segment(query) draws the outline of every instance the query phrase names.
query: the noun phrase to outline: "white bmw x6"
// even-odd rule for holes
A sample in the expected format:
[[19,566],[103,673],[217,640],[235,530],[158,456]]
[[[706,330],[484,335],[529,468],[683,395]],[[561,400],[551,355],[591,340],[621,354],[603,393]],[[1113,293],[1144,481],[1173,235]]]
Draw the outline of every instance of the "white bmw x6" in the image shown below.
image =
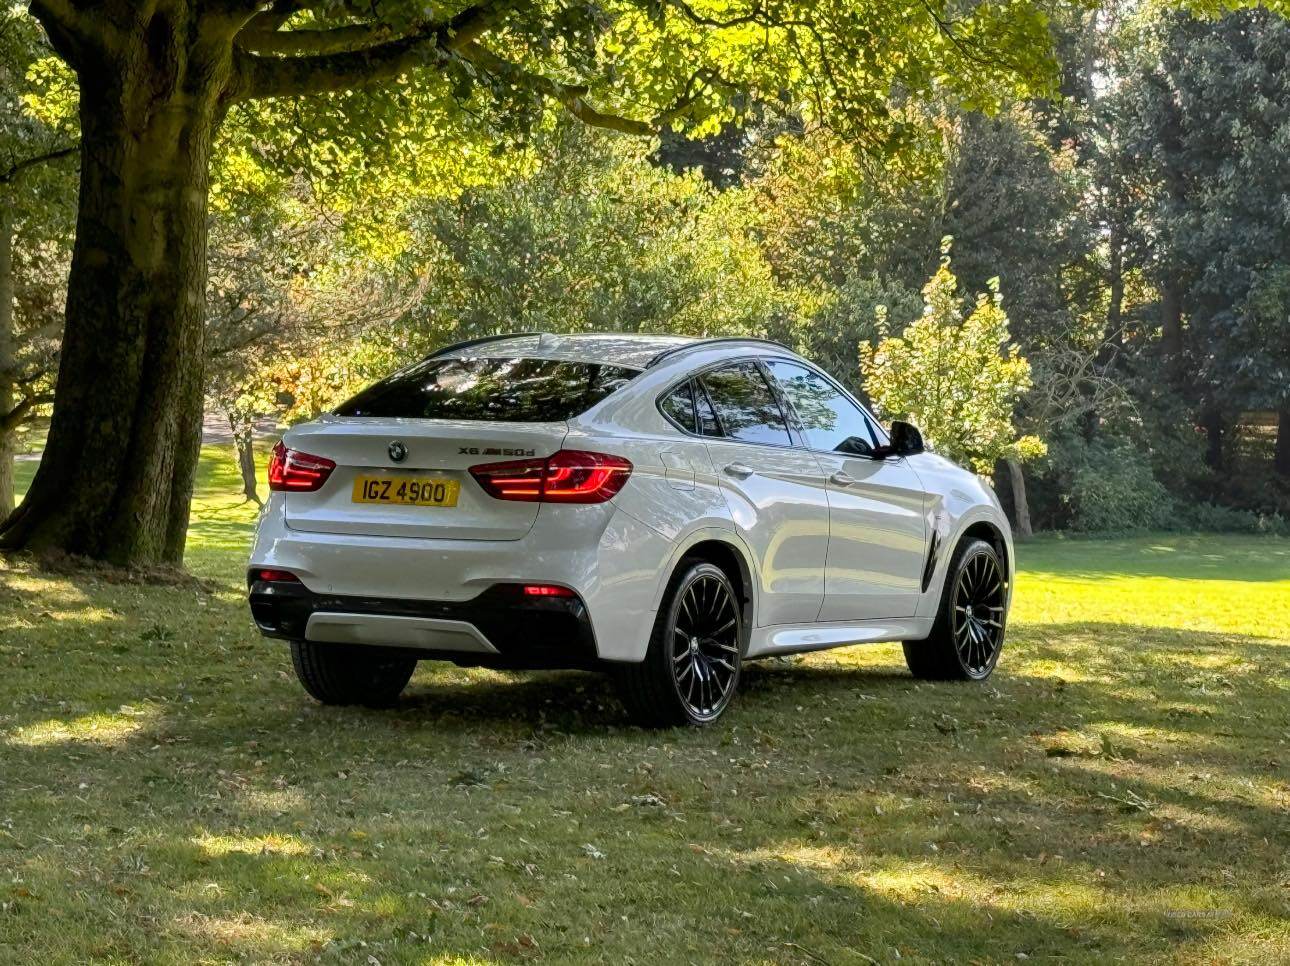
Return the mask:
[[421,658],[500,668],[594,668],[613,672],[633,720],[651,726],[711,723],[729,707],[747,660],[869,642],[902,641],[908,668],[919,678],[982,680],[993,671],[1003,643],[1013,564],[1010,528],[992,491],[974,475],[925,450],[917,429],[897,421],[887,430],[829,375],[780,345],[751,339],[687,339],[663,336],[526,334],[475,340],[444,349],[370,387],[325,416],[291,429],[275,449],[270,469],[271,497],[260,520],[248,572],[250,610],[264,635],[288,640],[299,681],[320,702],[383,705],[397,699]]

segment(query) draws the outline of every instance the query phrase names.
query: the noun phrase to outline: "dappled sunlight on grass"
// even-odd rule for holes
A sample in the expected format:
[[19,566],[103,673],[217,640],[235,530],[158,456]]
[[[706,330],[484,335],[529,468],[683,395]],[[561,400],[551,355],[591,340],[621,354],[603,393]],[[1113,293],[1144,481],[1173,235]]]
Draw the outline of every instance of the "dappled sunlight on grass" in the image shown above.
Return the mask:
[[1246,538],[1043,541],[1020,546],[1016,609],[998,674],[984,687],[918,683],[905,671],[898,644],[859,648],[751,667],[729,719],[713,730],[648,733],[629,728],[606,681],[588,673],[507,674],[423,663],[403,700],[390,711],[321,708],[300,694],[284,646],[257,636],[241,595],[254,506],[240,504],[231,453],[205,451],[188,563],[209,582],[193,587],[110,583],[95,574],[49,575],[20,562],[0,563],[0,961],[111,962],[431,963],[516,961],[849,963],[867,961],[1114,961],[1288,960],[1290,876],[1285,860],[1290,721],[1290,541]]
[[118,746],[145,729],[155,716],[155,709],[146,707],[138,708],[123,706],[114,713],[96,713],[84,715],[69,720],[51,719],[24,726],[4,735],[3,740],[10,745],[34,747],[80,743],[90,743],[109,747]]
[[213,835],[209,833],[203,833],[193,838],[193,842],[207,857],[220,857],[235,853],[250,855],[276,855],[297,856],[309,854],[309,849],[295,837],[273,833],[259,836]]

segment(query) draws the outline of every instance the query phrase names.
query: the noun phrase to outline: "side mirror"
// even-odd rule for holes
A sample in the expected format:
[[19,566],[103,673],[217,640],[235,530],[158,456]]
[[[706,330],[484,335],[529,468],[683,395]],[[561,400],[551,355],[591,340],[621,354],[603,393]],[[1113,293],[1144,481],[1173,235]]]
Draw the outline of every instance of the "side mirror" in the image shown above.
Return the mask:
[[916,455],[925,452],[925,445],[921,432],[912,424],[902,421],[895,421],[891,424],[890,433],[891,444],[883,455],[895,457],[902,457]]
[[870,441],[858,436],[851,436],[846,439],[835,448],[834,452],[845,455],[865,457],[871,457],[876,455],[874,447]]

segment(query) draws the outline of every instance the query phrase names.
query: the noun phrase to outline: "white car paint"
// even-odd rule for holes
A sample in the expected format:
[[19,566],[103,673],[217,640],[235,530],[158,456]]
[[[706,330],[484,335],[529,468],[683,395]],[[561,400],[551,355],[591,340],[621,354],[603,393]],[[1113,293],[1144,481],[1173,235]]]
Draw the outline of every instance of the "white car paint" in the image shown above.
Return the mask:
[[[600,660],[641,662],[670,578],[689,551],[701,543],[718,542],[735,552],[751,588],[748,658],[872,642],[926,638],[932,627],[953,548],[971,526],[985,525],[1012,561],[1010,527],[992,491],[977,476],[932,453],[883,459],[813,451],[805,445],[772,446],[690,435],[666,419],[658,400],[698,372],[744,360],[780,360],[819,370],[784,347],[755,340],[696,340],[651,336],[521,336],[448,351],[444,357],[537,358],[611,363],[642,370],[626,386],[566,422],[546,423],[323,417],[287,431],[285,446],[337,461],[336,472],[317,493],[273,492],[260,518],[249,566],[291,571],[314,593],[408,601],[469,601],[496,583],[537,582],[571,588],[586,604]],[[562,449],[596,451],[631,460],[631,478],[611,501],[599,504],[510,503],[491,498],[465,470],[485,459],[460,450],[491,445],[520,449],[543,457]],[[411,465],[460,480],[462,494],[455,510],[352,504],[352,476],[395,468],[385,450],[392,439],[406,443]],[[491,644],[476,628],[392,622],[383,616],[358,614],[310,621],[309,639],[416,646],[432,657],[435,650],[488,652]]]

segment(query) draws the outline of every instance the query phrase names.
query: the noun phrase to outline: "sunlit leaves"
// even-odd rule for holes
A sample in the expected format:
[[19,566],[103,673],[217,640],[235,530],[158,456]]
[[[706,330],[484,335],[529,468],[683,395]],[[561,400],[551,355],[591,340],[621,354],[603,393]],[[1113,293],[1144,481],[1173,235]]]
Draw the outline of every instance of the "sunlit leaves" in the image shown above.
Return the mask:
[[969,308],[960,294],[947,257],[923,290],[925,312],[898,336],[887,336],[885,319],[880,326],[885,337],[875,346],[860,346],[866,389],[879,412],[889,418],[906,418],[917,424],[940,452],[987,475],[1002,458],[1025,460],[1044,455],[1047,447],[1035,436],[1019,436],[1012,422],[1016,403],[1031,386],[1030,366],[1009,339],[1008,322],[995,279],[990,293],[979,295]]

